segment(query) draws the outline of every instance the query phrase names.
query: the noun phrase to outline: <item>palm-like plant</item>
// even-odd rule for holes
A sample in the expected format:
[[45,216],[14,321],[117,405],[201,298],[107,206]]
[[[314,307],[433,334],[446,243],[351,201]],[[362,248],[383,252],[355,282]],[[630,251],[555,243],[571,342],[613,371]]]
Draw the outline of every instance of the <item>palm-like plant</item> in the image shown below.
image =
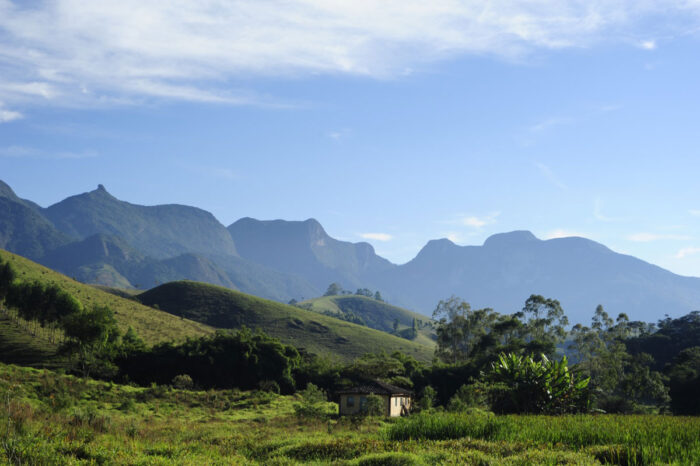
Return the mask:
[[486,375],[486,379],[493,384],[490,393],[490,400],[494,411],[505,413],[534,413],[559,414],[586,411],[588,406],[588,393],[587,388],[590,378],[578,380],[568,367],[568,362],[565,356],[559,361],[550,360],[543,354],[537,361],[531,357],[512,353],[506,354],[501,353],[496,362],[492,363],[490,372]]

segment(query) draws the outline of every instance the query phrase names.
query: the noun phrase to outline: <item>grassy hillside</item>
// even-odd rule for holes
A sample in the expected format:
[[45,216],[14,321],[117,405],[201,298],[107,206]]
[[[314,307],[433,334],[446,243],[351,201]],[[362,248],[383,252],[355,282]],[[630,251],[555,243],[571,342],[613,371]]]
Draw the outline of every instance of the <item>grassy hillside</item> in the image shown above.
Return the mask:
[[[213,329],[200,323],[175,317],[168,313],[145,306],[136,301],[124,298],[78,282],[20,256],[0,249],[0,258],[13,264],[20,280],[37,280],[47,283],[55,283],[78,298],[85,305],[95,304],[108,306],[114,310],[120,328],[123,332],[131,325],[143,340],[149,344],[172,340],[181,341],[188,337],[194,337],[212,333]],[[4,326],[0,325],[0,341],[7,342],[9,337]]]
[[180,281],[162,285],[139,295],[141,302],[184,317],[221,328],[239,328],[244,325],[250,328],[259,328],[284,342],[317,354],[332,356],[347,360],[369,352],[385,351],[389,353],[398,350],[423,361],[429,361],[434,353],[431,347],[386,334],[382,332],[295,307],[274,302],[224,288],[195,282]]
[[[304,301],[298,305],[312,311],[326,315],[330,314],[345,315],[351,314],[360,317],[368,327],[386,332],[393,332],[394,321],[398,321],[398,333],[410,329],[414,319],[421,322],[428,323],[431,319],[424,315],[380,301],[368,297],[357,295],[337,295],[335,296],[325,296]],[[430,328],[420,328],[418,335],[414,341],[424,345],[431,346],[435,345],[433,337],[435,332]]]

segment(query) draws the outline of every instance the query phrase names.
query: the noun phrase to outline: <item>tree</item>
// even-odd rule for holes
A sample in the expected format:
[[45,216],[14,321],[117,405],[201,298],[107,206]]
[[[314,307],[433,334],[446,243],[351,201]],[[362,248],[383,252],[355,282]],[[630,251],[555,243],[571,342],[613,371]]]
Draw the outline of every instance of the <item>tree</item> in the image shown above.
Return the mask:
[[88,377],[91,372],[95,370],[106,372],[111,372],[115,369],[111,363],[111,353],[119,334],[113,310],[105,306],[96,306],[91,309],[72,313],[64,317],[62,324],[63,329],[68,341],[64,344],[64,348],[76,357],[77,367],[84,377]]
[[342,294],[343,289],[341,285],[337,283],[334,282],[328,286],[327,290],[324,295],[325,296],[333,296]]
[[554,299],[545,298],[542,296],[533,294],[527,299],[521,312],[515,315],[524,320],[526,335],[526,340],[528,344],[530,353],[535,354],[541,352],[551,355],[556,351],[556,345],[564,341],[566,334],[565,328],[568,324],[568,320],[559,302]]
[[380,292],[378,291],[376,291],[374,295],[374,299],[378,301],[382,302],[384,301]]
[[682,350],[674,359],[670,371],[670,386],[671,408],[674,414],[681,415],[700,415],[700,398],[698,395],[698,387],[700,387],[700,345]]
[[14,281],[16,278],[16,272],[13,266],[8,262],[0,262],[0,304],[2,304],[14,283]]
[[[436,355],[445,362],[455,363],[466,360],[471,357],[475,356],[476,350],[480,353],[488,352],[489,348],[479,345],[491,331],[498,318],[498,314],[489,308],[472,310],[470,304],[452,295],[447,301],[441,300],[433,313],[433,317],[437,322],[437,344]],[[487,346],[492,346],[493,341],[489,340]]]

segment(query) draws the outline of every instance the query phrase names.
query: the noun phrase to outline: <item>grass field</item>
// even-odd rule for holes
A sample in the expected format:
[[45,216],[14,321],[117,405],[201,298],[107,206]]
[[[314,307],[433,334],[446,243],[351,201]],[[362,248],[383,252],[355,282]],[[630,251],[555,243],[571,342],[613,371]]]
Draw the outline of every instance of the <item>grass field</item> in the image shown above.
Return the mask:
[[[476,465],[585,464],[697,464],[700,459],[700,418],[653,416],[510,416],[498,417],[481,413],[459,414],[432,413],[399,420],[301,419],[294,415],[295,397],[260,392],[218,391],[187,391],[161,387],[139,388],[80,379],[47,371],[0,364],[0,456],[24,464],[183,464],[188,465],[229,464],[292,465],[299,464],[378,465],[472,464]],[[328,403],[328,412],[334,412],[334,405]]]
[[239,328],[244,325],[252,329],[260,328],[266,333],[284,342],[317,354],[348,361],[367,353],[400,351],[421,361],[428,362],[433,358],[434,347],[417,343],[376,330],[313,312],[220,287],[196,282],[180,281],[165,284],[143,293],[137,297],[144,303],[175,314],[221,328]]
[[[120,329],[124,332],[130,325],[146,343],[151,344],[166,341],[181,341],[188,337],[195,337],[213,333],[213,329],[206,325],[196,322],[176,317],[168,313],[145,306],[134,300],[124,298],[81,283],[20,256],[0,249],[0,258],[11,263],[17,271],[19,280],[25,281],[36,280],[46,283],[55,283],[76,297],[86,306],[97,304],[108,306],[114,310]],[[10,333],[6,333],[7,328],[0,325],[0,342],[7,344],[12,343],[14,336]]]

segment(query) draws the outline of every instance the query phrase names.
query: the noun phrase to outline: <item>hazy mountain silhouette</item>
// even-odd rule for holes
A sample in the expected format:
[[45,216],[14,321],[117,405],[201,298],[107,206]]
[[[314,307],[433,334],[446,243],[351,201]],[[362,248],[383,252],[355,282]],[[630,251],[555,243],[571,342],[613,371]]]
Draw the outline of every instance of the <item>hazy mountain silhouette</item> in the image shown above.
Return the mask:
[[654,321],[668,314],[675,317],[700,308],[700,278],[682,277],[631,256],[619,254],[594,241],[573,237],[542,241],[526,230],[490,236],[482,246],[459,246],[446,239],[429,241],[412,261],[398,266],[377,255],[369,243],[350,243],[331,238],[317,220],[295,221],[242,219],[225,228],[208,211],[180,205],[140,206],[115,199],[101,185],[97,190],[71,197],[45,209],[18,197],[7,184],[0,182],[0,247],[24,255],[83,281],[110,285],[146,288],[169,281],[187,279],[211,283],[280,301],[319,296],[331,282],[338,282],[347,289],[366,288],[379,291],[392,303],[430,315],[439,300],[458,295],[476,307],[491,307],[504,314],[518,311],[531,293],[559,299],[572,322],[588,322],[597,304],[603,304],[610,314],[627,313],[632,319]]
[[519,311],[529,294],[539,294],[558,299],[573,322],[589,322],[596,306],[602,303],[611,314],[626,312],[632,319],[654,321],[666,314],[681,315],[700,307],[700,279],[680,276],[631,256],[619,254],[596,242],[578,237],[571,237],[542,241],[526,230],[490,236],[482,246],[459,246],[446,239],[430,241],[413,260],[395,269],[378,284],[394,296],[397,303],[427,312],[435,308],[438,301],[454,294],[470,302],[473,307],[491,307],[501,312],[509,313]]
[[262,221],[250,218],[244,218],[227,227],[238,247],[239,256],[282,272],[300,275],[319,290],[325,290],[330,283],[337,282],[348,288],[360,287],[381,274],[396,267],[388,261],[375,254],[373,247],[365,242],[353,243],[336,240],[328,235],[319,222],[314,219],[303,221],[286,221],[282,220]]
[[233,241],[224,226],[220,224],[212,214],[197,208],[180,205],[143,206],[131,204],[117,199],[107,192],[103,185],[99,185],[97,190],[70,197],[43,210],[46,217],[62,232],[73,237],[83,239],[96,234],[103,234],[117,236],[142,253],[153,258],[162,259],[185,253],[196,253],[230,255],[236,255],[236,249]]

